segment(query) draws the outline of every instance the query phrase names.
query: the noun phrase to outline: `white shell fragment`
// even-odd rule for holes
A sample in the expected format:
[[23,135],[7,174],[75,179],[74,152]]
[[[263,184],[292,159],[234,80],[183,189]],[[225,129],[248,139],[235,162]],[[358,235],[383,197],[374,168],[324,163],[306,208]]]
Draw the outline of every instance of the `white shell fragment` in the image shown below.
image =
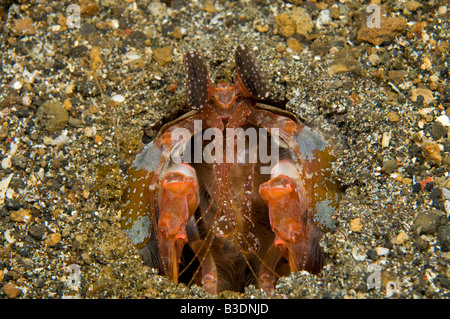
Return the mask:
[[384,132],[382,137],[381,144],[383,148],[389,147],[390,142],[391,138],[391,132]]
[[12,87],[16,90],[18,90],[22,88],[22,83],[19,81],[15,81],[12,85]]
[[6,170],[7,169],[11,167],[12,166],[12,162],[10,157],[5,157],[1,162],[1,168]]
[[69,140],[69,137],[67,136],[68,132],[67,130],[64,130],[61,135],[58,136],[58,137],[51,141],[51,144],[57,146],[57,145],[61,145],[65,143]]
[[375,249],[377,253],[377,255],[381,256],[385,256],[388,255],[388,254],[390,250],[388,248],[382,247],[376,247]]
[[6,195],[6,192],[9,186],[9,184],[13,175],[12,173],[7,177],[3,178],[0,182],[0,201],[3,201]]
[[129,51],[124,55],[123,59],[124,63],[128,63],[132,62],[141,58],[141,55],[138,53],[134,51]]
[[4,233],[4,237],[6,241],[10,244],[14,243],[16,240],[11,234],[11,230],[6,230]]
[[446,213],[446,214],[447,219],[450,215],[450,201],[445,201],[444,206]]
[[113,96],[112,95],[111,100],[112,100],[118,103],[120,103],[124,102],[125,98],[123,95],[118,94]]
[[330,10],[326,9],[322,10],[321,10],[317,19],[316,23],[316,27],[319,29],[323,28],[323,26],[328,25],[330,25],[332,21],[331,17],[331,13]]
[[448,116],[446,115],[442,115],[438,117],[437,116],[436,121],[437,121],[441,123],[442,125],[447,127],[450,126],[450,120]]

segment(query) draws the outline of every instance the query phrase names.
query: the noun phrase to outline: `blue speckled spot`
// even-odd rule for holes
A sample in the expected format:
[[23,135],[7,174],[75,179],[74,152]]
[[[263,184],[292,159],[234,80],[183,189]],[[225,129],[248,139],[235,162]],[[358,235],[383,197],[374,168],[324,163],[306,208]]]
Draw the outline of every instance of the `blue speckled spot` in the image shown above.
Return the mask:
[[299,147],[301,154],[309,161],[313,161],[315,158],[313,151],[317,150],[324,151],[328,145],[326,141],[322,137],[321,135],[316,132],[305,126],[299,134],[295,139]]
[[331,231],[335,231],[336,229],[336,223],[332,218],[333,212],[334,214],[335,208],[330,204],[332,203],[330,200],[326,199],[322,201],[321,201],[316,204],[316,213],[314,216],[314,223],[321,229],[326,228],[330,230]]
[[144,169],[150,172],[155,171],[157,166],[161,159],[161,155],[162,151],[154,146],[154,142],[152,141],[144,147],[141,153],[140,152],[137,156],[131,167],[135,167],[137,170]]
[[136,245],[143,242],[148,238],[149,238],[149,231],[151,224],[151,220],[146,216],[139,216],[133,223],[133,224],[130,230],[124,229],[124,232],[129,236],[132,241],[134,245]]

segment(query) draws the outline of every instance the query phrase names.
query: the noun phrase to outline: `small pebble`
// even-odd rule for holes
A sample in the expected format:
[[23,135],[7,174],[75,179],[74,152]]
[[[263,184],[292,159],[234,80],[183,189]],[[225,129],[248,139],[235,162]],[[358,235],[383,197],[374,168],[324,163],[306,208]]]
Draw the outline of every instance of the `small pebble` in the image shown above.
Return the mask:
[[0,140],[1,140],[7,137],[9,132],[7,127],[3,126],[0,126]]
[[3,286],[3,290],[5,294],[6,294],[8,298],[15,298],[19,296],[22,292],[15,284],[11,283],[7,283]]
[[139,59],[141,59],[142,55],[138,53],[134,50],[129,50],[122,58],[123,62],[127,64],[133,62],[139,62]]
[[22,83],[20,81],[16,81],[12,84],[12,88],[16,89],[17,90],[21,89],[22,87]]
[[435,187],[430,194],[430,198],[434,200],[440,200],[442,197],[442,193],[443,195],[442,189],[438,187]]
[[46,227],[42,225],[39,225],[35,224],[28,227],[28,233],[33,237],[40,240],[44,237],[46,231]]
[[440,165],[442,161],[442,157],[440,152],[440,148],[438,144],[434,143],[428,143],[423,146],[422,147],[422,155],[425,159]]
[[423,101],[428,104],[433,102],[434,100],[433,94],[431,90],[420,88],[416,88],[418,89],[413,89],[411,92],[411,100],[414,102],[418,102],[420,97],[422,97]]
[[371,64],[371,65],[376,66],[379,64],[380,64],[380,57],[376,54],[371,54],[368,58],[368,59]]
[[263,25],[257,25],[256,28],[257,31],[263,33],[268,31],[269,29],[269,25],[267,24]]
[[47,245],[52,246],[54,246],[58,244],[61,240],[61,234],[57,232],[56,232],[49,235],[46,241]]
[[391,112],[387,114],[388,119],[392,122],[397,122],[399,121],[399,117],[397,113],[393,112]]
[[446,137],[447,135],[447,130],[442,124],[438,122],[434,122],[428,129],[429,132],[433,139],[437,141],[442,137]]
[[424,70],[429,70],[433,67],[432,66],[431,60],[426,54],[423,59],[423,64],[422,62],[421,69]]
[[357,34],[357,40],[360,42],[367,42],[371,43],[375,45],[380,45],[387,41],[391,41],[401,34],[406,30],[408,26],[407,21],[405,17],[400,16],[398,17],[391,17],[385,20],[381,20],[379,24],[371,25],[373,24],[362,24],[361,28]]
[[422,187],[423,186],[419,183],[416,183],[412,185],[412,188],[413,192],[420,192]]
[[52,134],[63,129],[66,125],[68,121],[69,117],[68,111],[64,108],[63,104],[57,101],[47,101],[39,107],[36,114],[36,118],[43,124],[48,132]]
[[277,53],[278,52],[280,53],[285,51],[286,47],[283,43],[278,43],[276,46]]
[[413,224],[413,228],[414,232],[418,235],[425,234],[434,234],[437,230],[439,223],[440,216],[434,211],[426,211],[428,212],[423,212],[418,214],[415,219]]
[[156,62],[161,65],[165,65],[171,62],[172,62],[172,46],[169,46],[165,47],[156,49],[153,51],[153,55],[155,59]]
[[375,261],[379,259],[379,257],[376,250],[374,249],[369,249],[367,252],[367,256],[370,260]]
[[330,89],[337,89],[341,87],[342,87],[342,81],[338,79],[337,79],[333,80],[333,81],[330,86]]
[[172,93],[175,93],[177,89],[177,84],[173,83],[172,83],[168,85],[168,91]]
[[30,106],[31,104],[31,99],[29,95],[26,95],[22,97],[22,105],[25,106]]
[[10,219],[15,222],[28,223],[30,222],[32,217],[31,213],[29,209],[20,209],[20,210],[12,212],[10,215]]
[[446,14],[448,10],[447,6],[440,6],[438,9],[439,16],[440,15],[444,15]]
[[287,40],[287,45],[293,52],[298,53],[302,50],[302,46],[295,38],[291,38]]
[[62,231],[62,237],[66,237],[70,235],[71,231],[70,227],[66,226]]
[[12,33],[19,36],[28,35],[33,35],[36,33],[36,29],[34,26],[34,22],[32,19],[28,18],[23,18],[25,19],[17,19],[12,21],[14,21],[13,25],[11,29]]
[[68,131],[66,130],[64,130],[61,135],[60,135],[51,142],[51,146],[52,145],[56,146],[61,145],[65,143],[69,140],[69,137],[67,135]]
[[68,122],[69,125],[73,127],[76,127],[77,128],[82,126],[83,122],[83,121],[77,118],[71,117],[70,115]]
[[429,77],[430,82],[438,82],[439,78],[437,77],[439,76],[433,75]]
[[442,195],[446,200],[450,200],[450,190],[447,188],[442,188]]
[[28,159],[28,158],[21,155],[14,155],[11,157],[12,165],[15,167],[21,169],[25,169],[27,165]]
[[407,9],[413,12],[417,11],[418,9],[423,7],[423,6],[420,2],[414,1],[407,1],[406,4],[405,3]]
[[44,136],[43,141],[44,144],[47,145],[51,145],[53,143],[53,139],[52,138],[48,136]]
[[92,137],[94,133],[93,129],[90,127],[86,127],[85,130],[85,136],[88,137]]
[[182,27],[178,27],[173,31],[172,36],[176,38],[176,39],[180,39],[184,37],[187,33],[187,32],[186,28]]
[[389,176],[395,180],[400,181],[402,181],[403,177],[401,174],[397,173],[393,173]]
[[16,238],[11,234],[11,230],[6,230],[4,233],[4,237],[6,241],[10,244],[14,243],[16,240]]
[[81,235],[76,235],[75,237],[76,241],[80,243],[81,244],[83,244],[85,242],[85,238]]
[[421,251],[424,251],[428,249],[429,247],[429,243],[426,241],[420,236],[416,236],[414,239],[414,244],[417,249]]
[[103,137],[97,134],[94,139],[95,143],[101,143],[103,141]]
[[390,142],[391,138],[391,132],[384,132],[382,137],[381,144],[383,148],[389,147]]
[[405,243],[409,238],[407,234],[404,232],[400,232],[397,236],[395,242],[398,245]]
[[65,93],[69,95],[73,93],[75,89],[75,85],[73,84],[68,84],[65,88]]
[[68,111],[70,111],[72,109],[72,105],[71,100],[67,98],[68,99],[65,99],[63,103],[63,107]]
[[19,210],[21,207],[20,202],[13,198],[6,198],[4,202],[5,206],[8,210]]
[[96,2],[88,0],[84,0],[86,1],[82,1],[80,5],[80,12],[83,17],[90,17],[98,14],[100,9],[99,5]]
[[[11,173],[6,177],[1,179],[0,182],[0,200],[2,201],[5,199],[6,193],[7,190],[11,181],[13,174]],[[3,209],[3,208],[1,209],[0,210],[0,216],[3,215],[3,212],[7,211]]]
[[81,255],[84,262],[88,264],[89,264],[93,261],[90,258],[89,253],[85,252],[83,253],[81,254],[83,255]]
[[401,182],[406,185],[409,185],[414,181],[410,178],[405,177],[405,178],[402,179]]
[[354,218],[350,223],[350,230],[354,232],[359,232],[361,231],[363,226],[362,227],[361,219],[359,218]]
[[6,158],[2,159],[1,163],[1,167],[5,170],[11,167],[12,166],[12,162],[10,157],[4,157]]
[[438,233],[437,232],[437,237],[439,244],[444,251],[450,251],[450,225],[448,224],[440,227]]
[[396,160],[385,160],[387,161],[383,161],[382,171],[385,173],[389,174],[395,172],[398,166]]
[[382,247],[376,247],[375,249],[377,253],[378,256],[384,256],[388,255],[388,254],[390,250],[388,248]]
[[323,28],[324,26],[329,25],[331,24],[332,18],[331,20],[330,10],[326,9],[322,10],[321,10],[317,19],[316,24],[316,28],[319,29]]
[[437,184],[433,181],[427,181],[424,186],[423,189],[426,191],[431,191],[435,186]]

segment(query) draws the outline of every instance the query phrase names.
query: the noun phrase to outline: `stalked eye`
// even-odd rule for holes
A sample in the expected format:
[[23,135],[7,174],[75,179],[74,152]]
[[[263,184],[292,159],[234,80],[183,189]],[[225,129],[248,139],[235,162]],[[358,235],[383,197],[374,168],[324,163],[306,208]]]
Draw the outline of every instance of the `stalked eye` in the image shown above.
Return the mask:
[[207,67],[204,61],[198,53],[194,51],[190,51],[185,57],[186,79],[186,91],[187,101],[190,106],[195,109],[199,108],[206,104],[209,98],[210,80],[209,81],[208,71]]
[[258,62],[252,51],[245,45],[242,44],[237,47],[235,55],[235,62],[237,71],[238,79],[241,83],[240,84],[254,97],[258,99],[267,99],[270,93],[270,89],[266,78],[260,67]]

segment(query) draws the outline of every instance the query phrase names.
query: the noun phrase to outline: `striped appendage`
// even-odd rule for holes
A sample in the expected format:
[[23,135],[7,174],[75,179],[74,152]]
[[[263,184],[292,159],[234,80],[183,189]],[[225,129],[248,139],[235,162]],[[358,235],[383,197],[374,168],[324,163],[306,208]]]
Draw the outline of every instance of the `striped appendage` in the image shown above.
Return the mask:
[[237,72],[237,82],[241,87],[245,93],[258,99],[259,100],[268,98],[270,94],[270,88],[267,80],[264,74],[261,69],[257,60],[252,51],[245,45],[242,44],[237,47],[235,55],[235,61]]
[[210,93],[209,95],[211,83],[208,74],[208,70],[206,65],[204,61],[198,53],[193,50],[186,55],[184,60],[186,72],[186,94],[188,105],[194,109],[200,108],[204,106],[210,98]]

